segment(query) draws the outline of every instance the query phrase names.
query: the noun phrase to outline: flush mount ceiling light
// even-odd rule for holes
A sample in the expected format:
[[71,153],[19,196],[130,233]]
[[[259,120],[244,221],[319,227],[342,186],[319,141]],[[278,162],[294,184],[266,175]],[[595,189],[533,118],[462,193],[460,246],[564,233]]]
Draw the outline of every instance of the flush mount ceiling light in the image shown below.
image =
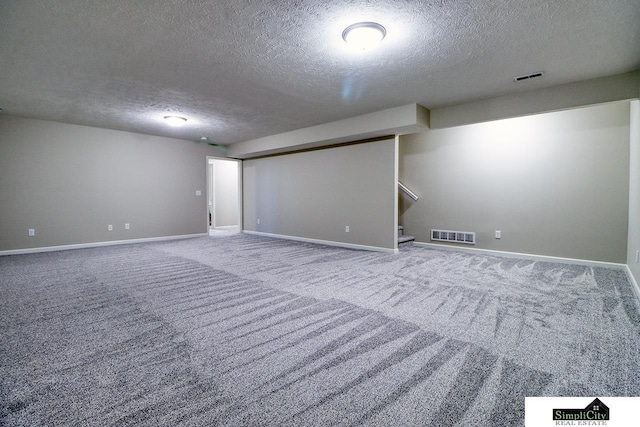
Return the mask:
[[386,35],[386,29],[380,24],[373,22],[359,22],[348,26],[342,33],[342,37],[347,44],[359,50],[367,50],[374,47],[383,40]]
[[183,117],[177,116],[165,116],[163,117],[167,124],[173,127],[179,127],[184,125],[187,121],[187,119]]

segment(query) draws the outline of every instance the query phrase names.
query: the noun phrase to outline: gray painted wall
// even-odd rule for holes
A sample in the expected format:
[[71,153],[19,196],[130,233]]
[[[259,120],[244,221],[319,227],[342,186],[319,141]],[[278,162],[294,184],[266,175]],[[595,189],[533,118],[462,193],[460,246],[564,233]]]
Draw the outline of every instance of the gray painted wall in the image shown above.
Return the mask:
[[[393,249],[396,245],[394,228],[395,180],[395,141],[392,139],[362,144],[243,161],[244,203],[244,229],[248,230],[281,235]],[[349,233],[344,232],[347,225],[351,228]]]
[[[401,197],[399,223],[405,226],[405,233],[416,236],[417,241],[430,242],[430,228],[437,228],[477,232],[477,248],[610,262],[625,263],[627,259],[627,230],[629,198],[629,101],[558,112],[430,131],[402,137],[400,144],[400,180],[422,197],[417,203]],[[498,240],[493,237],[496,229],[502,231],[502,238]]]
[[[8,250],[133,239],[206,233],[206,156],[213,153],[207,145],[181,140],[8,116],[0,116],[0,250]],[[35,237],[28,237],[28,228],[36,229]],[[130,223],[131,230],[124,230],[124,223]],[[107,231],[107,224],[113,224],[113,231]],[[196,196],[196,190],[201,190],[202,196]]]
[[417,104],[411,104],[389,109],[286,132],[237,143],[229,146],[228,157],[244,159],[256,158],[268,155],[304,150],[335,145],[355,141],[382,138],[386,136],[419,132],[429,127],[429,110]]
[[635,100],[631,102],[630,127],[630,174],[629,197],[629,222],[627,263],[637,283],[640,284],[640,263],[636,263],[636,251],[640,250],[640,101]]
[[[570,83],[556,86],[532,90],[528,90],[508,95],[439,108],[431,110],[430,128],[443,128],[517,117],[560,110],[624,100],[637,99],[640,95],[640,70],[627,73]],[[512,84],[516,87],[523,89],[536,81],[532,80]]]

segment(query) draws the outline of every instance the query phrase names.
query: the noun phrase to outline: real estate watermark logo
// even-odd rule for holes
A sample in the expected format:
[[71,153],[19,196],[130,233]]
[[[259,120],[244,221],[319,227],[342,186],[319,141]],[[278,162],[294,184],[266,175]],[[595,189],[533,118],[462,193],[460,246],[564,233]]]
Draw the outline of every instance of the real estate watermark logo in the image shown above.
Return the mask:
[[588,426],[624,427],[635,426],[640,426],[638,419],[640,404],[640,397],[604,396],[600,397],[592,396],[552,397],[525,397],[525,427]]
[[572,409],[553,409],[553,420],[556,421],[556,425],[577,425],[581,426],[596,425],[607,425],[607,423],[610,419],[610,412],[609,407],[602,402],[599,398],[596,398],[584,408]]

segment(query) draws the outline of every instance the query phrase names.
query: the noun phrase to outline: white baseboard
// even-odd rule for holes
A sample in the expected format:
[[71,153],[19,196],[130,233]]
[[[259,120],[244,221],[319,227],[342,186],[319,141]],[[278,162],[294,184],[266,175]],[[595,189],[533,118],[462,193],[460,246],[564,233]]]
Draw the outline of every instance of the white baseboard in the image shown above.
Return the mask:
[[640,287],[629,267],[630,266],[626,265],[626,269],[627,275],[634,291],[638,299],[640,300]]
[[397,254],[400,250],[396,249],[386,248],[371,246],[331,241],[293,236],[268,233],[248,230],[241,231],[246,234],[257,235],[267,237],[311,243],[332,246],[341,247],[351,249],[363,250],[380,252]]
[[0,251],[0,256],[48,252],[58,251],[79,249],[100,247],[131,244],[140,243],[163,241],[185,239],[197,237],[207,236],[207,233],[200,233],[196,234],[184,235],[158,237],[123,240],[113,241],[97,242],[77,244],[43,247],[8,250]]
[[628,268],[626,264],[588,260],[548,256],[531,254],[481,249],[468,247],[452,246],[439,244],[419,242],[414,242],[414,246],[445,250],[474,253],[478,253],[503,257],[558,263],[602,267],[623,270]]

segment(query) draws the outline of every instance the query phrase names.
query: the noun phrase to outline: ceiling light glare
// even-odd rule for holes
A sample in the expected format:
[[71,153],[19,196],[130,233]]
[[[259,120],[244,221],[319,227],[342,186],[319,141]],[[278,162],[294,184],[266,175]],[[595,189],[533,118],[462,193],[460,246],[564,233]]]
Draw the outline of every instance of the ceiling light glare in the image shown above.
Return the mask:
[[179,127],[184,125],[187,121],[187,119],[183,117],[175,116],[164,116],[164,119],[166,123],[170,126],[175,127]]
[[358,50],[368,50],[373,48],[379,44],[383,40],[386,35],[386,29],[380,24],[373,22],[359,22],[349,26],[342,32],[342,37],[348,45]]

